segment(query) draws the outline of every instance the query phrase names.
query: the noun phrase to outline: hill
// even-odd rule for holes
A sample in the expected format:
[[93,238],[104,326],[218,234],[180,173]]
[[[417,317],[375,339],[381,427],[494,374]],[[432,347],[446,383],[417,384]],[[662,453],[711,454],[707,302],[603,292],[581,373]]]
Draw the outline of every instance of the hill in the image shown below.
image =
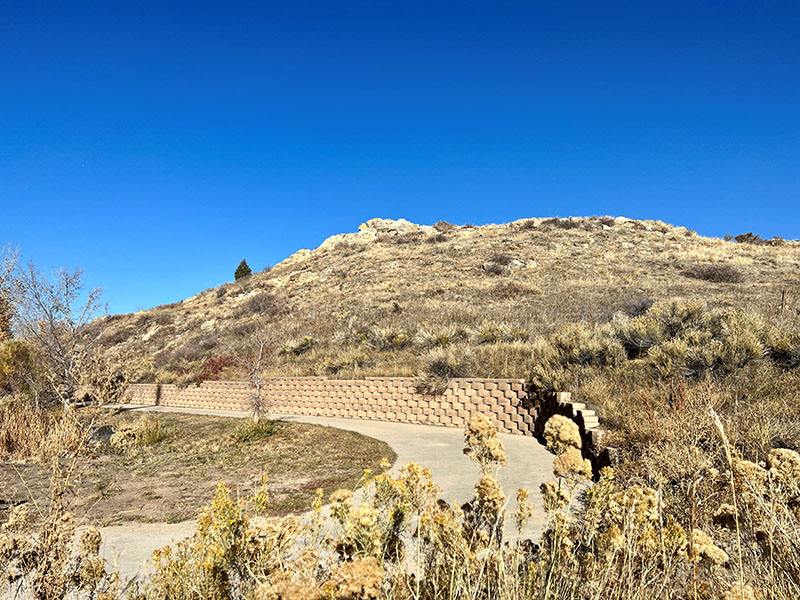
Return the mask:
[[703,237],[690,230],[661,222],[606,217],[527,219],[501,225],[457,226],[442,222],[430,227],[401,220],[373,219],[361,225],[358,232],[332,236],[314,250],[302,249],[271,269],[205,291],[183,301],[135,313],[105,317],[92,325],[105,349],[136,366],[136,381],[191,382],[196,376],[241,377],[233,361],[219,358],[239,354],[258,324],[268,322],[272,341],[268,371],[274,374],[348,377],[421,374],[442,347],[469,349],[470,357],[458,374],[491,377],[528,377],[530,366],[525,347],[531,341],[569,323],[596,324],[643,313],[652,303],[668,299],[700,299],[711,308],[741,309],[769,319],[798,320],[800,243],[740,236],[740,242]]
[[[301,250],[271,269],[200,293],[181,302],[138,313],[103,318],[90,326],[107,352],[136,370],[136,380],[190,384],[206,378],[243,377],[256,341],[263,341],[265,375],[321,375],[348,379],[378,374],[419,376],[420,390],[435,391],[450,377],[521,377],[538,389],[571,391],[574,398],[596,410],[614,466],[613,477],[636,497],[646,488],[676,522],[724,533],[719,521],[742,496],[734,494],[730,483],[748,469],[766,482],[768,468],[800,448],[800,243],[745,235],[733,240],[707,238],[663,222],[595,218],[529,219],[501,225],[455,226],[441,222],[431,227],[378,219],[363,224],[357,233],[334,235],[315,250]],[[750,525],[755,540],[767,539],[760,532],[773,517],[758,517]],[[797,511],[797,487],[786,498],[786,511]],[[778,564],[797,565],[796,559],[776,559]],[[747,564],[762,565],[763,555]]]

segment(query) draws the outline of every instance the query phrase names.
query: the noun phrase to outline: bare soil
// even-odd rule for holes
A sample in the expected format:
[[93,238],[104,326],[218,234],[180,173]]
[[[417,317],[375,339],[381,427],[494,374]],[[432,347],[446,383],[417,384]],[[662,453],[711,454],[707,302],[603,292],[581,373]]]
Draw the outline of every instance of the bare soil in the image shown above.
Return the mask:
[[[123,453],[115,452],[107,442],[99,444],[91,457],[81,460],[75,472],[74,493],[66,495],[70,510],[89,524],[106,526],[128,521],[153,522],[178,522],[196,517],[200,507],[209,501],[218,483],[226,483],[236,498],[251,498],[263,474],[269,475],[270,513],[279,515],[308,509],[317,489],[321,487],[326,495],[336,489],[356,487],[365,469],[376,470],[384,457],[392,461],[397,457],[387,443],[354,432],[303,423],[271,422],[268,437],[239,441],[236,435],[248,422],[241,419],[181,414],[165,414],[157,416],[168,432],[163,440],[147,445],[136,445]],[[5,507],[22,502],[31,502],[30,513],[35,514],[37,506],[45,507],[50,500],[50,469],[31,460],[24,463],[0,463],[0,521],[4,520]],[[127,413],[111,414],[102,423],[116,427],[140,419],[140,415]]]

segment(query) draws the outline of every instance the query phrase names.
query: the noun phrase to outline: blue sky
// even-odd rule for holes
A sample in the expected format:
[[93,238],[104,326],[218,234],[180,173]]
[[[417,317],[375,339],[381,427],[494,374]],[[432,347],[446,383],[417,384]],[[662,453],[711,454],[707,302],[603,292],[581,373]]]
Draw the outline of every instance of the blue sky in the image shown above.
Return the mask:
[[794,2],[379,2],[12,2],[0,0],[0,243],[11,242],[42,267],[82,266],[89,283],[103,286],[112,312],[124,312],[177,300],[228,280],[242,257],[256,270],[373,217],[403,217],[416,222],[503,222],[523,217],[607,214],[660,219],[716,236],[754,231],[766,236],[800,237],[800,3]]

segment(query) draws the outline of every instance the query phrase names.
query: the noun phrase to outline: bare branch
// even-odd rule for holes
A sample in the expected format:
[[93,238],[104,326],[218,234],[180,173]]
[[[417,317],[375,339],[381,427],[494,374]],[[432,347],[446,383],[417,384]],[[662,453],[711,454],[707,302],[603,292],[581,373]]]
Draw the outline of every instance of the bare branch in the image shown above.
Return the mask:
[[19,269],[15,283],[19,302],[14,321],[15,330],[22,336],[35,343],[42,358],[46,378],[53,396],[67,406],[75,399],[80,377],[79,365],[89,363],[93,354],[96,338],[82,338],[82,329],[97,316],[101,309],[101,291],[98,287],[84,294],[83,273],[79,268],[72,272],[62,269],[48,277],[37,270],[32,262],[24,269]]

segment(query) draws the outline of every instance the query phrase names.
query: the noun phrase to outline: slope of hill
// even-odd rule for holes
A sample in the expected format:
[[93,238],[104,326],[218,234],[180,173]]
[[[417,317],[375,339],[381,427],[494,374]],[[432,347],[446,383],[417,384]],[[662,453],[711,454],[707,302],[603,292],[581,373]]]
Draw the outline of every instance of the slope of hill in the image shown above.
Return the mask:
[[[700,298],[713,307],[743,308],[772,320],[780,313],[782,291],[788,299],[782,317],[796,319],[800,286],[800,243],[778,240],[756,245],[699,236],[693,231],[659,222],[595,217],[562,219],[527,219],[501,225],[455,226],[442,222],[432,227],[376,218],[360,226],[358,233],[334,235],[314,250],[300,250],[270,270],[205,291],[183,301],[132,314],[110,316],[96,322],[104,346],[137,366],[137,380],[172,381],[194,377],[207,358],[238,353],[257,323],[268,322],[273,342],[269,370],[275,374],[348,376],[419,374],[432,347],[468,345],[485,354],[487,345],[524,343],[569,322],[602,323],[618,315],[640,315],[652,302],[670,298]],[[490,353],[472,367],[470,375],[526,377],[524,363]],[[215,373],[236,376],[234,366]]]

